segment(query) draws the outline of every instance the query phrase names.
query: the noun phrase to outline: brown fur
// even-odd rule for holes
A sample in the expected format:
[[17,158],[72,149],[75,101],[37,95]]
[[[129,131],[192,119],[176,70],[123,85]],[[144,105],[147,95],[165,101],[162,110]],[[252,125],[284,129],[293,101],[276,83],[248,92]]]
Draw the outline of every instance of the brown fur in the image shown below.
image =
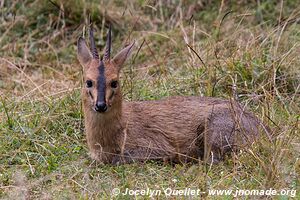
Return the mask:
[[108,105],[108,110],[103,113],[96,112],[93,108],[96,102],[96,98],[92,98],[89,93],[94,97],[97,95],[97,76],[99,72],[97,68],[100,61],[92,58],[90,52],[86,52],[85,42],[78,41],[78,57],[80,62],[84,68],[84,80],[92,80],[95,85],[92,89],[82,88],[82,95],[85,120],[85,127],[87,140],[92,158],[103,163],[111,163],[115,164],[136,161],[144,161],[150,159],[179,162],[195,160],[199,158],[205,159],[212,158],[216,161],[223,158],[226,153],[234,151],[243,145],[251,143],[259,134],[260,128],[264,128],[261,122],[251,113],[242,109],[240,104],[226,100],[216,98],[200,97],[172,97],[161,100],[153,101],[127,102],[123,101],[120,86],[115,89],[111,88],[110,84],[113,79],[119,81],[119,73],[122,66],[132,47],[127,47],[111,60],[105,60],[106,92],[106,101]]

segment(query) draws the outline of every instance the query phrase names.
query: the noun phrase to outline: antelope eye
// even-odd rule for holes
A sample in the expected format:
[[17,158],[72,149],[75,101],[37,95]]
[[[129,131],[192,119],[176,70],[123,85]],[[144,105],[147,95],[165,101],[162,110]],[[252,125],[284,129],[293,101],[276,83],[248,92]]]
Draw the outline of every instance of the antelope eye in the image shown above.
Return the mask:
[[118,86],[118,81],[112,81],[111,84],[112,89],[113,88],[117,88]]
[[91,88],[93,86],[93,82],[91,80],[87,80],[86,82],[86,86],[87,88]]

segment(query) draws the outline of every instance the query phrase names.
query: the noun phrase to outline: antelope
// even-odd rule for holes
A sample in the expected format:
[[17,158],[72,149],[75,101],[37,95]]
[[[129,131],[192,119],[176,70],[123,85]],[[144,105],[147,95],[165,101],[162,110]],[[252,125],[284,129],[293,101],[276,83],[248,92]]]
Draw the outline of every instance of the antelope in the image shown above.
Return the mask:
[[252,113],[242,108],[240,104],[234,101],[210,97],[188,96],[178,96],[170,97],[160,100],[127,102],[122,100],[120,77],[120,72],[124,63],[129,56],[134,46],[134,42],[124,48],[112,58],[111,53],[111,28],[109,28],[103,58],[99,57],[96,47],[92,28],[90,28],[90,48],[83,37],[79,37],[77,44],[77,57],[83,68],[83,77],[85,85],[82,89],[82,101],[84,114],[86,138],[91,158],[104,164],[120,164],[152,160],[158,160],[166,162],[183,162],[210,159],[214,162],[222,160],[225,156],[250,144],[260,135],[261,128],[266,129],[261,121]]

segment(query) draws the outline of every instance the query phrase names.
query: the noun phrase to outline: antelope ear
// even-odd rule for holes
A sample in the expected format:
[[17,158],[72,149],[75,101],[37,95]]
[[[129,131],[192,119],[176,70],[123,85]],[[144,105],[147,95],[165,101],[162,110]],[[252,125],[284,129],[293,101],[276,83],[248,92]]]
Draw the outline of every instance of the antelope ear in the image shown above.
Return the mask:
[[116,65],[120,70],[127,58],[128,58],[135,43],[134,41],[133,43],[129,45],[123,49],[115,56],[114,56],[113,60],[112,60],[115,65]]
[[92,59],[92,55],[85,41],[82,37],[79,37],[78,41],[77,42],[77,57],[80,63],[83,67],[87,67],[86,66]]

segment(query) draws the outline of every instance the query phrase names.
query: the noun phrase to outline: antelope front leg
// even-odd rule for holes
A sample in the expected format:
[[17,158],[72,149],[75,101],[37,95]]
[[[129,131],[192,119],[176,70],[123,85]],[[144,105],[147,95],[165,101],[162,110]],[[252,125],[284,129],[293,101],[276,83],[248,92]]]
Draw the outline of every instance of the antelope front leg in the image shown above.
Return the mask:
[[112,158],[112,163],[110,164],[115,165],[120,165],[122,164],[135,162],[135,161],[131,154],[127,151],[126,150],[122,156],[122,154],[116,155]]

